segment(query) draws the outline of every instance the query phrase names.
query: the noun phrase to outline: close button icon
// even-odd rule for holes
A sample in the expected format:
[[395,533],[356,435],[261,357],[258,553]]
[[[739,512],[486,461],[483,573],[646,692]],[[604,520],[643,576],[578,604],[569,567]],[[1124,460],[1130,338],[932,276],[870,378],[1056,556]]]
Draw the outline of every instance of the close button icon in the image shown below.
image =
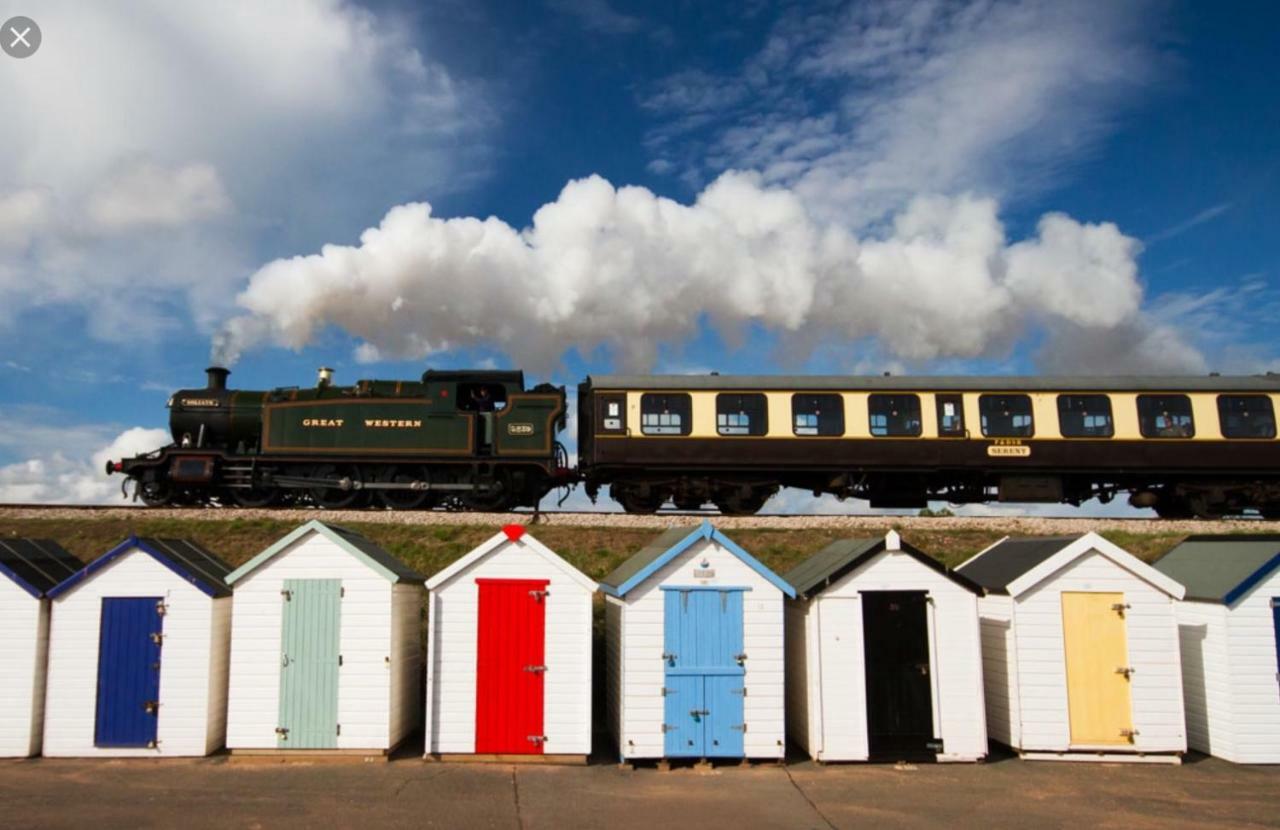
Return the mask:
[[11,57],[20,59],[29,57],[37,51],[42,42],[42,34],[37,24],[31,18],[23,16],[15,16],[4,22],[0,27],[0,48]]

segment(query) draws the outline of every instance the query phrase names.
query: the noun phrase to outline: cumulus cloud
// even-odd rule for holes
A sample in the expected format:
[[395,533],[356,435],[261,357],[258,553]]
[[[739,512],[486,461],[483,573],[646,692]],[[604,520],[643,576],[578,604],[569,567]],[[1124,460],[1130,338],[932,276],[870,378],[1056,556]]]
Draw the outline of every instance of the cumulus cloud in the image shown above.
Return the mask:
[[[73,450],[60,447],[0,467],[0,502],[14,503],[85,504],[112,504],[120,501],[120,478],[109,478],[104,471],[106,462],[153,450],[170,442],[168,430],[134,427],[121,432],[86,457],[73,454]],[[83,427],[78,430],[80,440],[100,431],[98,427]]]
[[659,345],[691,339],[705,319],[729,336],[746,324],[757,324],[789,336],[880,340],[892,356],[918,360],[982,356],[1006,347],[1032,321],[1117,325],[1137,318],[1142,293],[1134,261],[1139,245],[1110,224],[1083,224],[1056,213],[1043,218],[1036,236],[1009,244],[993,200],[970,197],[918,197],[896,217],[888,234],[860,238],[841,225],[814,220],[795,191],[765,185],[758,174],[729,172],[715,181],[690,204],[682,204],[639,187],[616,188],[598,175],[572,182],[521,231],[495,218],[436,218],[427,203],[396,206],[354,246],[327,245],[317,254],[273,261],[256,272],[236,301],[245,312],[225,325],[215,346],[215,359],[230,362],[246,349],[268,343],[301,350],[331,325],[360,338],[356,359],[415,358],[458,347],[496,346],[536,371],[552,368],[568,347],[587,353],[605,346],[628,368],[651,368]]

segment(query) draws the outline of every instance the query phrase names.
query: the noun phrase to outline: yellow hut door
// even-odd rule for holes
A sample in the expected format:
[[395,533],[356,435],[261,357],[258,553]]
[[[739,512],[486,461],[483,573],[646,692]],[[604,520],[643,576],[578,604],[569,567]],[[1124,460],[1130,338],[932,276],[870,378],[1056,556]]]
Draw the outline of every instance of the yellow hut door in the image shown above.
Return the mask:
[[1075,746],[1131,745],[1133,741],[1130,676],[1127,650],[1124,597],[1122,593],[1063,592],[1062,605],[1071,743]]

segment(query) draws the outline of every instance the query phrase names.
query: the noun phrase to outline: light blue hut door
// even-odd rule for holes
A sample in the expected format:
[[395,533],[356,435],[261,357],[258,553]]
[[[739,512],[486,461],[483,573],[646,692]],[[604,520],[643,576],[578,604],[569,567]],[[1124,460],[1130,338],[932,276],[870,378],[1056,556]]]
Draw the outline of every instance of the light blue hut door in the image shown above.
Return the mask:
[[745,726],[743,709],[745,672],[743,665],[743,589],[664,587],[664,754],[670,757],[742,757]]

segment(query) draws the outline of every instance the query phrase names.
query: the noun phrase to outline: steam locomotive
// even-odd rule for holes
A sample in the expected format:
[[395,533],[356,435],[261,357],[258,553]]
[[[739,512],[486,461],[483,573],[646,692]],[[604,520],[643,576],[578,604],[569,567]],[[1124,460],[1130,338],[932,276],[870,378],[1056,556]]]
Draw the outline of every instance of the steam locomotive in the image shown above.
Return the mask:
[[499,510],[537,505],[552,489],[581,483],[594,501],[604,489],[630,513],[650,513],[669,503],[683,510],[713,505],[725,514],[754,514],[783,487],[868,500],[873,507],[921,508],[931,501],[1079,503],[1128,494],[1130,503],[1169,518],[1213,517],[1254,512],[1280,519],[1280,449],[1274,412],[1280,403],[1280,375],[1183,377],[590,376],[578,387],[578,467],[571,470],[557,435],[565,429],[566,389],[545,384],[526,390],[520,371],[426,371],[420,381],[363,380],[349,387],[333,386],[331,370],[322,369],[314,389],[227,390],[227,369],[212,367],[205,388],[179,391],[170,401],[173,444],[152,453],[108,464],[108,472],[124,473],[147,505],[181,504],[278,505]]

